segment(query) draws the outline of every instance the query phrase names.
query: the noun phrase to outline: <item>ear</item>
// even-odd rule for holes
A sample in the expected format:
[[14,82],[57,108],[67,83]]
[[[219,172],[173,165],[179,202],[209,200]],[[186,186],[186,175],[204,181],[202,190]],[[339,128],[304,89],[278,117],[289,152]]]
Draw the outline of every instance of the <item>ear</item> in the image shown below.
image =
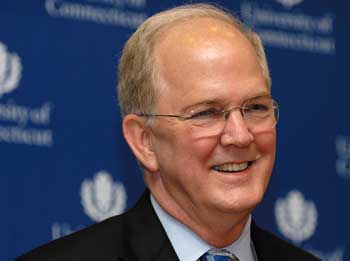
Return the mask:
[[124,117],[122,126],[123,128],[123,133],[126,140],[128,144],[133,152],[135,156],[142,165],[146,169],[151,172],[158,172],[158,162],[153,149],[151,138],[152,134],[150,130],[146,125],[143,119],[138,116],[133,114],[130,114]]

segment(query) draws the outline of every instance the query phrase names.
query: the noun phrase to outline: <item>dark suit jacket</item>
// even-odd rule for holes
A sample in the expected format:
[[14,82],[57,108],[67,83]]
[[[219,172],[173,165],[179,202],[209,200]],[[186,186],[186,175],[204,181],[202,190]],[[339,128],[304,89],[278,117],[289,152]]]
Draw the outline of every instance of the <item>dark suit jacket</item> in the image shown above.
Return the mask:
[[[149,197],[149,192],[145,192],[135,206],[124,214],[110,218],[106,220],[82,230],[62,238],[58,239],[36,249],[16,259],[18,261],[101,261],[112,261],[123,260],[134,261],[138,260],[143,261],[174,261],[178,259],[164,230],[152,207]],[[311,255],[278,238],[272,234],[259,228],[252,221],[251,234],[254,245],[259,261],[310,261],[318,259]]]

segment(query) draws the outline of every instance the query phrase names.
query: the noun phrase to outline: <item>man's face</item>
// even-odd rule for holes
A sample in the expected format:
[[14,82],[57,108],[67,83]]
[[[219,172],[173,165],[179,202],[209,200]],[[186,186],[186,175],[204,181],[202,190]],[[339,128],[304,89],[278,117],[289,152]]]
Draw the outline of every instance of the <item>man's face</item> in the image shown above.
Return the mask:
[[[194,126],[188,121],[183,121],[173,118],[159,117],[155,119],[151,126],[153,149],[158,163],[158,172],[150,175],[156,175],[158,181],[148,184],[156,199],[165,198],[172,201],[169,205],[174,204],[188,215],[202,215],[211,211],[218,211],[224,213],[248,213],[260,202],[267,187],[272,170],[275,157],[276,132],[274,127],[258,133],[253,133],[247,128],[239,110],[231,113],[221,133],[213,136],[203,136],[200,128]],[[155,45],[155,60],[159,78],[161,95],[154,111],[157,114],[187,115],[190,110],[201,110],[213,107],[227,109],[241,105],[250,98],[270,93],[252,47],[246,38],[234,28],[221,22],[202,18],[176,26]]]

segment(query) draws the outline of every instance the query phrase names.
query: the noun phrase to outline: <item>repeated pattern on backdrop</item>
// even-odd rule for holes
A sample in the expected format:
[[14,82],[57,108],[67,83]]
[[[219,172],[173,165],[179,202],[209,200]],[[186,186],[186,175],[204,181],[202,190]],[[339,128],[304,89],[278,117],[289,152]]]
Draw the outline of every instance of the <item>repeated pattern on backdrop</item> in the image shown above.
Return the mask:
[[[118,59],[126,39],[145,18],[156,12],[184,2],[173,0],[156,1],[142,0],[41,0],[33,1],[5,0],[0,3],[0,204],[0,260],[7,260],[40,244],[62,236],[123,211],[133,204],[144,188],[139,168],[122,137],[116,96],[117,68]],[[339,1],[281,0],[222,0],[217,3],[233,11],[260,34],[266,46],[273,82],[273,95],[280,104],[281,118],[278,128],[278,156],[270,186],[263,203],[255,211],[255,220],[262,226],[327,260],[337,261],[350,260],[349,220],[350,148],[350,122],[347,116],[350,91],[348,86],[347,57],[350,36],[347,32],[350,19],[345,13],[349,6],[340,6]]]

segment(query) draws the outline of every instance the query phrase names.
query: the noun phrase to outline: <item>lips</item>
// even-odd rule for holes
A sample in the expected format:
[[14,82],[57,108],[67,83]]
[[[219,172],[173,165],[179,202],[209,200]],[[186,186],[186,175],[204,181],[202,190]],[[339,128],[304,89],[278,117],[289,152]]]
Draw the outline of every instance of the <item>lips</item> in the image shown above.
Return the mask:
[[252,161],[247,161],[249,162],[235,163],[227,163],[219,165],[216,165],[211,168],[214,170],[220,172],[238,172],[246,170],[252,163]]

